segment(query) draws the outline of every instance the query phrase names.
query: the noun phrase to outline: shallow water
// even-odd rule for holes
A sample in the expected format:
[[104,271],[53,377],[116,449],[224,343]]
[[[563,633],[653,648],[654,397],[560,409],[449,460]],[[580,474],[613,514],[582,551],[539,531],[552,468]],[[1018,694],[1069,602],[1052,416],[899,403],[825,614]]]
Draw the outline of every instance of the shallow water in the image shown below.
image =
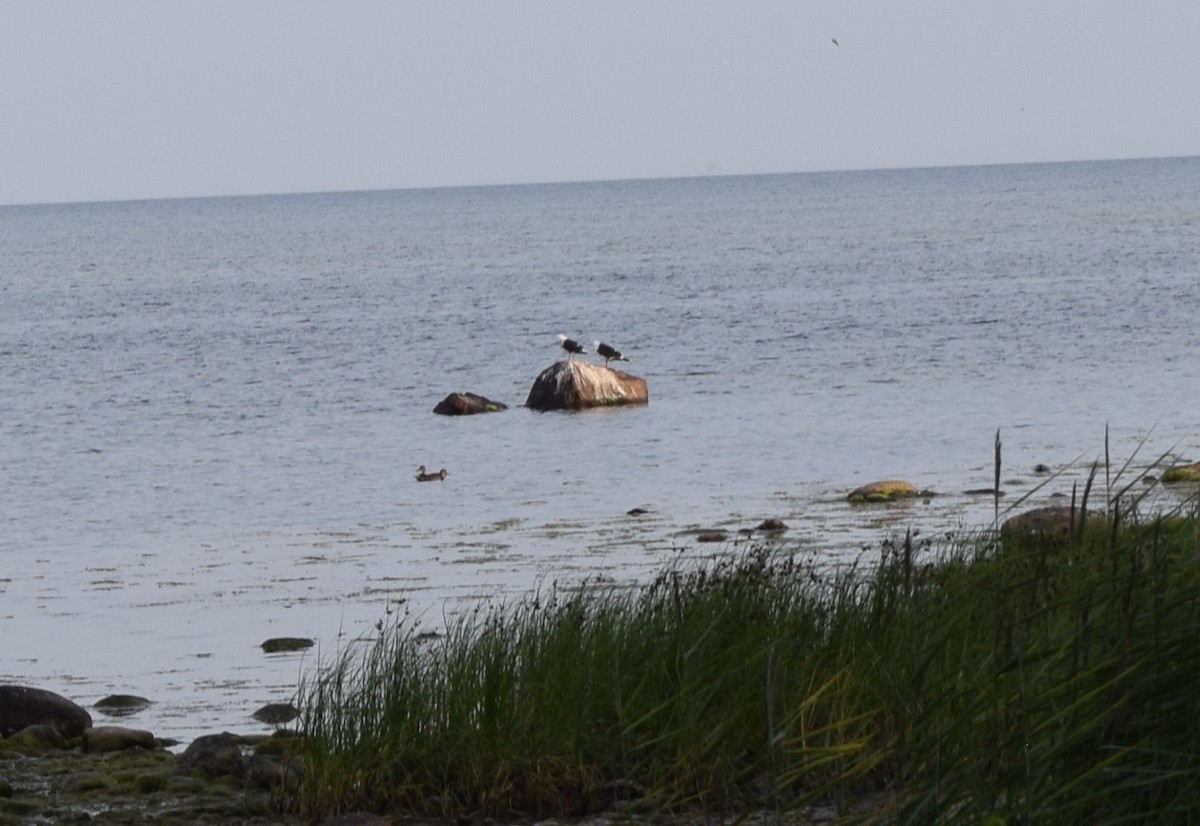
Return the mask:
[[[991,486],[993,438],[1002,433],[1006,507],[1045,481],[1031,472],[1037,462],[1064,471],[1028,499],[1030,506],[1069,491],[1103,453],[1107,425],[1114,466],[1200,454],[1197,408],[1200,286],[1200,159],[1168,160],[0,208],[0,680],[38,684],[88,704],[110,693],[140,693],[156,703],[130,722],[182,740],[216,729],[251,730],[258,705],[287,700],[319,654],[264,655],[258,645],[273,635],[316,638],[322,656],[364,635],[390,610],[418,611],[433,626],[460,606],[599,576],[637,582],[670,560],[729,550],[695,542],[698,530],[752,528],[768,516],[786,521],[785,547],[835,563],[875,553],[882,537],[912,527],[927,535],[991,524],[993,500],[961,492]],[[616,344],[650,385],[647,408],[541,415],[520,407],[535,375],[559,357],[554,333]],[[844,494],[864,481],[901,476],[944,495],[890,507],[850,508]],[[452,419],[432,415],[433,405],[451,391],[474,391],[511,405],[501,414]],[[416,484],[416,465],[449,469],[444,483]]]

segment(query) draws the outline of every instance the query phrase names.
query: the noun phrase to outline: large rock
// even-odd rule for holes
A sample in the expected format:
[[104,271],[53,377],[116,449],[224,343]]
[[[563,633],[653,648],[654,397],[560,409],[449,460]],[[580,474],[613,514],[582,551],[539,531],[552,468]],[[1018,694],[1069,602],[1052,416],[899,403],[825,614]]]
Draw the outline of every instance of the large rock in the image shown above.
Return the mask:
[[452,393],[436,405],[433,412],[442,415],[468,415],[506,410],[507,406],[502,403],[493,401],[482,396],[472,393]]
[[49,726],[67,739],[77,737],[86,729],[92,726],[92,718],[86,710],[66,698],[47,690],[15,685],[0,685],[0,737],[6,737],[29,726],[42,724]]
[[561,410],[575,410],[598,407],[648,403],[648,388],[644,379],[611,368],[577,360],[568,360],[554,363],[536,377],[524,406],[538,411]]

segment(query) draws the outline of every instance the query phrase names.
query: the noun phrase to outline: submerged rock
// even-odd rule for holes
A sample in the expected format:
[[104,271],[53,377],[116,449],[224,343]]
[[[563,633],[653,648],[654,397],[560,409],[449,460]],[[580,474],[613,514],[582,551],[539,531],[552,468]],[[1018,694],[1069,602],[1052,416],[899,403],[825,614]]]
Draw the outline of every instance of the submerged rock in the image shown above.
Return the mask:
[[499,412],[507,409],[507,405],[493,401],[482,396],[470,392],[466,393],[452,393],[436,405],[433,411],[435,414],[452,416],[461,415],[468,415],[491,412]]
[[540,373],[535,380],[525,403],[526,407],[540,411],[563,410],[577,410],[597,407],[648,404],[648,388],[644,379],[607,367],[574,360],[556,362]]
[[117,694],[108,696],[96,702],[94,708],[107,716],[114,717],[130,716],[148,707],[152,703],[148,699],[134,695]]
[[0,685],[0,737],[5,737],[33,725],[47,725],[67,739],[79,736],[86,729],[92,726],[92,718],[86,710],[68,699],[47,690],[15,685]]
[[913,483],[903,480],[883,480],[861,486],[852,491],[847,497],[848,501],[852,503],[867,503],[888,502],[905,498],[913,498],[918,496],[918,491]]
[[266,653],[291,652],[306,649],[311,647],[315,644],[314,640],[307,638],[285,637],[267,639],[261,645],[262,650]]
[[290,703],[271,703],[261,707],[251,715],[255,720],[272,725],[282,725],[297,719],[300,715],[299,710]]

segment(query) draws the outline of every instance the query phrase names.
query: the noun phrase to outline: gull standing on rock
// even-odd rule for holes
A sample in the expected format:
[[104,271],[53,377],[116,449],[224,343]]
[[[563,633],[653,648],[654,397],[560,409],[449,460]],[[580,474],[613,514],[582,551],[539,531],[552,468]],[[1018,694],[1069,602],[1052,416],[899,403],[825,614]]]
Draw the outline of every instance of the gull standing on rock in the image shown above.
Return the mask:
[[560,345],[568,354],[568,360],[572,359],[574,354],[586,354],[586,350],[579,343],[563,334],[559,333],[556,337]]
[[604,359],[606,368],[610,361],[620,361],[629,362],[628,358],[624,357],[622,353],[609,345],[602,342],[595,342],[596,353]]

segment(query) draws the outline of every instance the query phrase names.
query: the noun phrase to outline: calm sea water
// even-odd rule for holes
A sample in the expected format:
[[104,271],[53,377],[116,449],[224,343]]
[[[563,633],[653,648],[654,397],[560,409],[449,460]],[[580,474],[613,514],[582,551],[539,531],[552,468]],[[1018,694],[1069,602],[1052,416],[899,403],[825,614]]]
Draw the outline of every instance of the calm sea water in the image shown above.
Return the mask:
[[[730,550],[695,542],[696,530],[751,528],[767,516],[784,519],[789,550],[845,562],[907,527],[929,533],[990,525],[993,501],[962,492],[991,485],[994,433],[1003,439],[1006,500],[1042,504],[1080,480],[1109,437],[1114,464],[1200,456],[1200,158],[1185,159],[0,208],[0,680],[45,686],[87,705],[110,693],[140,693],[155,705],[128,723],[185,740],[213,730],[251,730],[258,705],[288,700],[318,655],[264,655],[258,645],[270,636],[311,636],[325,656],[363,636],[389,611],[413,610],[432,626],[462,607],[595,577],[637,582],[673,559]],[[577,414],[537,414],[521,407],[535,375],[560,357],[557,333],[616,344],[651,388],[649,407]],[[900,507],[848,507],[844,494],[861,483],[894,476],[945,495]],[[474,391],[511,405],[503,414],[450,419],[431,414],[436,401],[453,391]],[[444,483],[416,484],[416,465],[449,469]],[[1035,492],[1034,464],[1052,465],[1062,475]]]

